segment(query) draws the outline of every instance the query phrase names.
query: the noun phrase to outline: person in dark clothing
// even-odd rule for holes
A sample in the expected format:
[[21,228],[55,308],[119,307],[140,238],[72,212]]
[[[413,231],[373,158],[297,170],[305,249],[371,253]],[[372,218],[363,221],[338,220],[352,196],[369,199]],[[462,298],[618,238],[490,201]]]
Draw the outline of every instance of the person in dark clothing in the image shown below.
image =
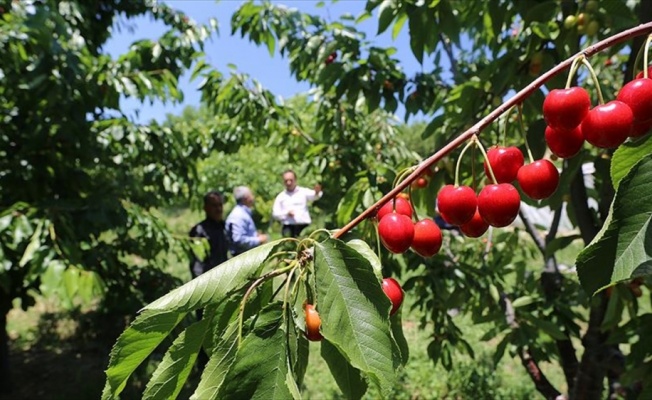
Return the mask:
[[[190,265],[190,271],[193,279],[215,267],[227,260],[228,244],[225,232],[225,225],[223,213],[223,197],[221,193],[217,191],[211,191],[204,196],[204,203],[205,219],[192,227],[188,235],[193,238],[203,238],[209,241],[210,251],[203,260],[199,259],[196,255],[193,256]],[[199,372],[203,370],[209,359],[208,354],[203,350],[198,353],[198,364]],[[198,321],[203,318],[203,309],[197,309],[196,316]]]
[[208,240],[210,249],[209,254],[202,260],[195,256],[191,261],[190,269],[193,279],[227,260],[228,244],[225,232],[225,225],[223,213],[223,197],[221,193],[217,191],[211,191],[204,196],[204,210],[206,216],[204,220],[192,227],[188,236],[195,238],[203,238]]

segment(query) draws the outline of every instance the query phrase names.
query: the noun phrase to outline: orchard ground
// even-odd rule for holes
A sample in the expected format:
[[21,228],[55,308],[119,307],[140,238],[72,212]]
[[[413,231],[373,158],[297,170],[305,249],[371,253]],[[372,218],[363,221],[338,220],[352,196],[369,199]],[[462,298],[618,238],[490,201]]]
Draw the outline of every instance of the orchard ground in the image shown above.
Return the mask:
[[[107,365],[110,348],[124,328],[124,321],[99,318],[92,306],[70,311],[50,300],[40,297],[35,306],[23,312],[18,302],[8,316],[8,329],[11,341],[11,360],[14,371],[15,392],[9,397],[0,397],[1,400],[76,399],[98,399],[105,381],[104,370]],[[403,308],[403,329],[410,345],[410,360],[405,369],[400,372],[400,379],[392,398],[401,399],[529,399],[540,397],[517,359],[507,354],[495,373],[492,358],[496,340],[485,342],[480,340],[487,329],[482,325],[473,325],[472,321],[461,315],[455,318],[467,340],[474,344],[475,361],[466,356],[454,356],[454,368],[448,372],[440,365],[434,366],[427,353],[431,326],[421,330],[418,310],[410,310],[413,304],[407,292]],[[319,352],[319,343],[311,343],[310,361],[303,389],[304,399],[341,399],[341,394]],[[138,399],[163,352],[155,354],[136,374],[123,394],[123,399]],[[166,213],[166,219],[176,234],[185,235],[189,227],[202,217],[201,213],[184,210]],[[553,368],[552,364],[542,363],[545,372],[557,387],[565,391],[564,379],[561,370]],[[172,273],[185,282],[190,278],[186,262],[180,261]],[[194,372],[186,388],[178,398],[186,398],[192,393],[191,389],[199,377]],[[571,264],[579,248],[566,248],[561,256]],[[365,399],[377,399],[378,393],[372,389],[366,394]],[[278,226],[274,226],[273,235],[278,235]]]

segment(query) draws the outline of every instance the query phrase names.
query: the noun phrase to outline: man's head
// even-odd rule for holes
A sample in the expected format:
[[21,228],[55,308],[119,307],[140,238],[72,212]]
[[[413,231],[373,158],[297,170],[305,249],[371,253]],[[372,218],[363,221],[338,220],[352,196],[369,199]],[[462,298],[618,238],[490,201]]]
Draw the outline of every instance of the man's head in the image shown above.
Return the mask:
[[296,187],[297,183],[296,179],[296,175],[294,171],[290,169],[288,169],[282,175],[284,183],[286,190],[290,191],[290,192],[294,190]]
[[204,210],[207,218],[217,221],[223,221],[223,198],[222,194],[218,191],[212,191],[207,193],[204,197]]
[[244,186],[239,186],[234,188],[234,192],[233,192],[235,200],[236,200],[237,204],[241,204],[249,207],[253,207],[254,203],[254,196],[252,192],[248,187]]

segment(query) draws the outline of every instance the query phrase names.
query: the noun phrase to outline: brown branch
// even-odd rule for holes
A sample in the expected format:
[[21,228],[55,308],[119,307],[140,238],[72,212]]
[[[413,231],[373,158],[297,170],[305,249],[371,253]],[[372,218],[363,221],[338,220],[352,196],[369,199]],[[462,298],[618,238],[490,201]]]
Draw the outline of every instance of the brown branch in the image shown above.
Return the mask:
[[604,344],[609,333],[602,331],[601,326],[606,310],[608,302],[608,298],[603,290],[592,301],[587,331],[582,339],[585,350],[580,363],[574,386],[574,390],[570,391],[571,399],[594,399],[602,396],[604,378],[607,372],[604,362],[608,355],[608,347]]
[[[537,390],[547,399],[554,400],[558,398],[561,394],[551,383],[545,376],[532,356],[529,350],[519,346],[518,353],[519,357],[527,373],[534,383]],[[503,293],[502,298],[504,302],[504,309],[506,321],[509,326],[512,330],[518,329],[519,325],[516,319],[515,310],[509,298]]]
[[[546,246],[554,237],[549,235],[544,239],[537,230],[528,218],[521,211],[520,216],[528,232],[545,258],[545,263],[544,270],[541,275],[541,285],[545,295],[548,300],[552,300],[557,296],[562,285],[562,277],[560,273],[554,256],[546,257]],[[579,364],[574,347],[568,335],[565,340],[555,340],[556,345],[560,359],[560,363],[570,392],[573,387]],[[560,207],[555,212],[550,232],[556,232],[559,222],[562,208]],[[558,312],[557,306],[553,306],[554,311]]]
[[522,102],[546,82],[569,67],[575,58],[581,55],[589,57],[603,50],[635,37],[652,32],[652,23],[646,23],[622,32],[599,42],[572,56],[542,75],[482,119],[465,132],[461,134],[421,163],[413,172],[379,200],[334,234],[334,238],[338,238],[349,232],[362,221],[377,212],[378,208],[409,186],[416,179],[429,168],[473,136],[478,134],[485,128],[514,106]]
[[528,374],[534,383],[536,388],[546,399],[553,400],[559,399],[561,395],[561,392],[554,388],[550,382],[543,373],[527,348],[519,348],[519,355],[522,364],[525,368]]

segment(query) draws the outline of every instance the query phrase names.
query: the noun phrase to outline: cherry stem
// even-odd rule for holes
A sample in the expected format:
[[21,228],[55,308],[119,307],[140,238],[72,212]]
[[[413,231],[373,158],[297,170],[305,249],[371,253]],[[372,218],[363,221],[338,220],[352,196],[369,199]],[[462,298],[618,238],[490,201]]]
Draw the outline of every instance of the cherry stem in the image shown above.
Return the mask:
[[283,274],[297,267],[298,261],[294,259],[288,266],[270,272],[260,277],[255,281],[251,285],[246,292],[240,304],[239,316],[238,337],[238,347],[240,346],[242,339],[242,335],[244,319],[244,312],[247,301],[254,289],[258,287],[262,283],[270,279]]
[[505,146],[506,142],[507,133],[507,129],[509,118],[514,107],[513,107],[509,109],[505,114],[503,126],[503,133],[502,131],[503,139],[503,146]]
[[523,138],[528,156],[531,164],[535,161],[534,160],[529,143],[527,137],[526,131],[522,115],[523,114],[522,109],[523,108],[522,103],[519,103],[518,108],[518,118],[520,130]]
[[472,170],[472,186],[475,191],[477,186],[476,181],[476,155],[475,153],[476,147],[475,145],[472,149],[472,166],[471,164]]
[[582,58],[582,62],[587,68],[597,89],[599,104],[604,104],[604,100],[600,85],[599,80],[592,66],[589,61],[585,59],[587,58]]
[[[394,186],[404,179],[403,177],[413,171],[418,167],[415,166],[411,166],[413,167],[407,168],[400,173],[397,177],[397,179],[395,179]],[[412,185],[408,186],[408,192],[409,202],[413,210],[415,209],[414,202],[413,204],[412,197]],[[392,211],[395,211],[396,201],[394,197],[392,205]]]
[[479,140],[478,141],[477,136],[474,136],[473,138],[481,152],[488,168],[492,181],[496,184],[498,183],[496,178],[492,167],[490,162],[489,161],[487,154],[483,146]]
[[463,156],[469,147],[475,144],[476,140],[475,138],[472,138],[466,145],[462,150],[457,160],[455,174],[455,187],[459,187],[459,173],[461,162],[461,160]]
[[376,238],[377,254],[380,261],[381,258],[381,247],[380,236],[378,230],[378,220],[377,222],[374,218],[372,221],[372,222],[374,226],[374,230],[376,234]]
[[285,284],[285,288],[283,300],[283,317],[286,318],[287,306],[289,303],[289,298],[291,293],[290,288],[292,282],[292,278],[298,267],[300,266],[296,265],[288,274]]
[[580,55],[574,58],[570,68],[570,71],[568,75],[565,88],[567,89],[570,88],[572,81],[573,78],[577,72],[577,71],[579,67],[579,63],[586,57],[582,54],[580,54]]
[[573,63],[575,58],[581,55],[588,57],[635,37],[652,33],[652,21],[629,29],[607,38],[588,47],[582,51],[563,61],[533,81],[468,129],[452,140],[425,160],[405,179],[384,196],[343,227],[333,234],[333,238],[339,238],[353,229],[362,221],[373,215],[378,209],[390,199],[394,197],[420,176],[424,171],[441,160],[472,137],[480,132],[496,120],[510,108],[517,104],[522,102],[543,85],[551,79],[564,71]]
[[643,76],[646,80],[649,76],[648,75],[648,61],[649,63],[648,56],[650,44],[652,43],[652,35],[648,35],[648,36],[645,43],[644,50],[644,56],[643,54],[644,61]]

